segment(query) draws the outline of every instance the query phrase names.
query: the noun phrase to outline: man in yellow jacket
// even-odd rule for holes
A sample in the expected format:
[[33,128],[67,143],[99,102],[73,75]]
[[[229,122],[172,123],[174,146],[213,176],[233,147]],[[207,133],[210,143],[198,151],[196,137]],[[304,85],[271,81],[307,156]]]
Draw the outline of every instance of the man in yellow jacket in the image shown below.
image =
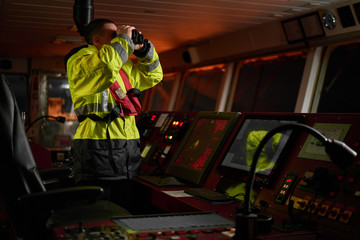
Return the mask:
[[[134,43],[131,38],[134,27],[130,26],[117,27],[112,21],[105,19],[97,19],[90,22],[87,27],[85,37],[88,45],[71,51],[66,58],[66,65],[71,95],[75,111],[80,122],[75,134],[73,146],[74,154],[74,175],[76,183],[85,184],[95,184],[103,187],[108,198],[113,199],[115,192],[125,197],[114,197],[117,198],[125,198],[126,194],[121,186],[127,185],[132,178],[138,175],[141,162],[139,133],[137,128],[133,109],[138,108],[134,102],[134,96],[129,102],[127,94],[126,82],[130,83],[134,89],[145,90],[154,86],[162,80],[163,74],[158,55],[152,43],[146,39],[141,43]],[[136,64],[129,58],[132,53],[138,59]],[[127,99],[126,103],[122,102]]]

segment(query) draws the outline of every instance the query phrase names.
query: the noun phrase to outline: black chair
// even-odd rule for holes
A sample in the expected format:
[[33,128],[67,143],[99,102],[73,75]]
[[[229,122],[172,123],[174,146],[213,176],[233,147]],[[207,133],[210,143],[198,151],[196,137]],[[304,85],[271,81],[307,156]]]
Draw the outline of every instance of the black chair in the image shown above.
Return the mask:
[[52,239],[52,227],[77,224],[80,222],[90,222],[110,220],[114,216],[129,215],[129,212],[123,208],[113,203],[100,199],[103,193],[103,188],[95,186],[67,187],[69,188],[46,190],[46,189],[38,171],[21,120],[17,104],[12,90],[7,79],[1,73],[0,90],[0,133],[1,141],[0,148],[1,152],[0,169],[0,201],[3,205],[0,209],[5,209],[5,214],[12,233],[12,239]]

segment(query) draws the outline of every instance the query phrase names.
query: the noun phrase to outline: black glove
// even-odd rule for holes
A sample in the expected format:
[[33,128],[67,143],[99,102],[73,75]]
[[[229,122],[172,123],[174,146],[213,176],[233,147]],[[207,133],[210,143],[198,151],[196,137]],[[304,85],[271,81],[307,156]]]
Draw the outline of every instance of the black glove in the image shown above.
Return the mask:
[[150,43],[148,39],[145,39],[143,42],[144,45],[142,49],[138,50],[136,50],[134,51],[134,55],[137,57],[142,58],[146,56],[150,49]]

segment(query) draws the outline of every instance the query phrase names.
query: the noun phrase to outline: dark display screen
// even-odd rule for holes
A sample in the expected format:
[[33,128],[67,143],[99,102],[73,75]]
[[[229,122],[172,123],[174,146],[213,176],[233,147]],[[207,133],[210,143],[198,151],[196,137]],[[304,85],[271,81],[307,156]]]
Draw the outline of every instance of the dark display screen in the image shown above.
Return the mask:
[[234,125],[234,120],[238,114],[236,113],[199,113],[199,114],[190,128],[188,133],[183,140],[179,149],[170,163],[166,172],[169,174],[195,184],[199,184],[203,178],[209,167],[218,153],[224,141],[224,137],[228,135],[229,131]]
[[[299,122],[296,120],[264,119],[245,119],[240,128],[235,138],[229,148],[219,168],[223,175],[235,179],[242,179],[243,177],[248,175],[255,151],[261,141],[269,131],[283,124]],[[256,175],[264,177],[262,180],[265,184],[269,181],[269,177],[273,174],[275,169],[278,165],[278,163],[282,156],[289,140],[292,130],[288,130],[283,132],[277,133],[269,140],[268,140],[259,157],[256,170]]]

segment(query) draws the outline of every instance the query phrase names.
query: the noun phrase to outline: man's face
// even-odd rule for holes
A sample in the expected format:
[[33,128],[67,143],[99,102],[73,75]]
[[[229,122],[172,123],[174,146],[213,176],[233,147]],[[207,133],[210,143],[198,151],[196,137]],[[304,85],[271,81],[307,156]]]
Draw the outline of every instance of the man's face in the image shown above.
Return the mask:
[[116,25],[112,23],[105,23],[104,25],[102,34],[95,35],[94,38],[94,45],[99,49],[105,44],[110,44],[111,40],[115,37],[116,37],[117,29]]

